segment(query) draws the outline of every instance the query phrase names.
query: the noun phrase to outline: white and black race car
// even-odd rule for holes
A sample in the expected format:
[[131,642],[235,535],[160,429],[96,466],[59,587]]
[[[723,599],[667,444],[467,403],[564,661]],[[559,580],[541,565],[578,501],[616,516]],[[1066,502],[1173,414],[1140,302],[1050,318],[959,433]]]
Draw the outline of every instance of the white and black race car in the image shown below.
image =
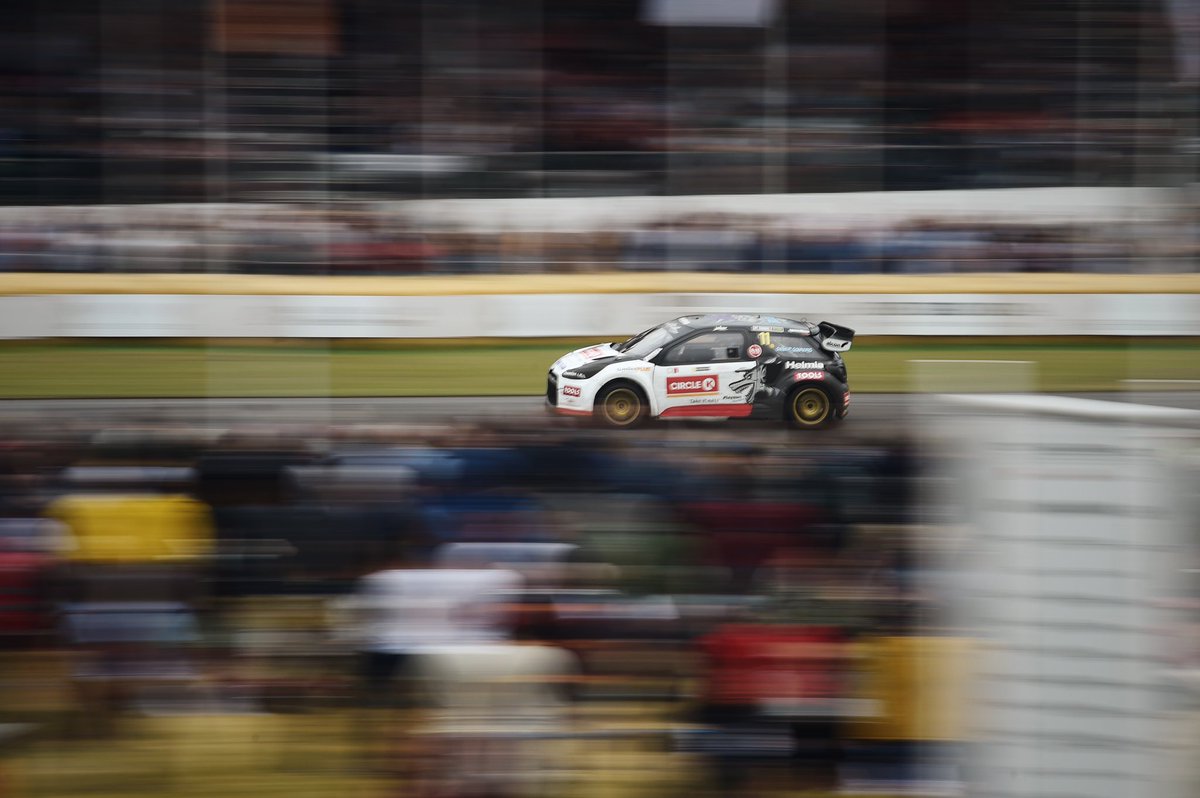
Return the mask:
[[644,331],[621,343],[603,343],[573,351],[558,359],[549,370],[546,397],[548,405],[556,413],[591,417],[611,427],[630,427],[648,418],[781,419],[798,428],[820,428],[846,416],[850,399],[846,368],[841,354],[850,348],[855,331],[825,321],[817,324],[772,316],[736,314],[715,314],[682,317]]

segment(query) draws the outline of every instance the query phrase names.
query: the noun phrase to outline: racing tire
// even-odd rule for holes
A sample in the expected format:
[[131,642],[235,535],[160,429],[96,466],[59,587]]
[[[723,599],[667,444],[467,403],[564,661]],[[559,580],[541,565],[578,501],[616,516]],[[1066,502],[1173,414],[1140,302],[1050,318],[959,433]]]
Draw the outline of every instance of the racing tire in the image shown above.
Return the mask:
[[810,383],[802,383],[789,393],[784,404],[785,419],[790,427],[803,430],[821,429],[831,426],[836,420],[836,415],[834,401],[828,390],[818,385]]
[[600,390],[595,401],[593,417],[601,426],[613,428],[631,428],[643,423],[649,412],[648,403],[640,389],[628,383],[614,383],[606,386]]

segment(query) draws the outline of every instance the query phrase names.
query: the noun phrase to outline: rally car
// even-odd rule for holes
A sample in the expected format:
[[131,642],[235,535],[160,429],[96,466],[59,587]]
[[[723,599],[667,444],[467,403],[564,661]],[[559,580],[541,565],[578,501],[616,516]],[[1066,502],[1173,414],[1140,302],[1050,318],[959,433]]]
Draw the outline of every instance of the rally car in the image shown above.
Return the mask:
[[548,407],[559,414],[589,417],[612,427],[630,427],[649,418],[780,419],[795,427],[810,429],[829,425],[847,415],[850,398],[846,368],[841,354],[850,348],[855,331],[829,322],[814,323],[772,316],[737,314],[683,316],[642,332],[620,343],[603,343],[573,351],[558,359],[549,370],[546,394]]

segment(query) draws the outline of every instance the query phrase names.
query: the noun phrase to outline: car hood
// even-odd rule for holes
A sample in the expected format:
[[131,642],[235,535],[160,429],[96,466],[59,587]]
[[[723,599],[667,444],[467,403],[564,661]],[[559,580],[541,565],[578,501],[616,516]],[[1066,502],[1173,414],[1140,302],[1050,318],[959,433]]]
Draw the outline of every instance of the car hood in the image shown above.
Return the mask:
[[621,353],[614,349],[611,343],[602,343],[575,350],[559,358],[554,364],[554,369],[558,371],[575,368],[584,364],[598,359],[619,357]]

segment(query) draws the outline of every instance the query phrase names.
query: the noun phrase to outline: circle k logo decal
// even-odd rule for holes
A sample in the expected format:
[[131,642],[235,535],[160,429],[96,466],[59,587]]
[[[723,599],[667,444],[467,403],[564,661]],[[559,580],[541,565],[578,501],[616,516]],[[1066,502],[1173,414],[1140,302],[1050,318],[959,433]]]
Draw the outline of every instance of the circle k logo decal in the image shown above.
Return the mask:
[[718,390],[719,382],[717,378],[712,376],[705,377],[669,377],[666,382],[667,395],[699,394],[714,393]]

